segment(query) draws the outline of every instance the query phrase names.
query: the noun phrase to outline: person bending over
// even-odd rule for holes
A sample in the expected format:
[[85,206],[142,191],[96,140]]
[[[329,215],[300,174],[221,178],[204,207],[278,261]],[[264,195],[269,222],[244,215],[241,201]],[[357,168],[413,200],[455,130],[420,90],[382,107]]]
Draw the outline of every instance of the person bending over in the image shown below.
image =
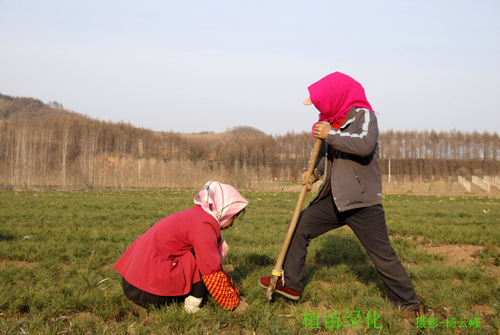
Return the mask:
[[149,229],[130,246],[114,265],[114,269],[122,275],[122,284],[125,295],[132,302],[142,307],[160,307],[173,301],[184,300],[184,308],[189,313],[194,313],[199,310],[204,296],[209,292],[218,304],[224,309],[241,311],[249,306],[229,275],[223,269],[221,264],[228,251],[228,245],[221,236],[221,231],[231,227],[234,221],[249,203],[232,186],[209,180],[194,198],[194,206],[186,210],[165,217]]

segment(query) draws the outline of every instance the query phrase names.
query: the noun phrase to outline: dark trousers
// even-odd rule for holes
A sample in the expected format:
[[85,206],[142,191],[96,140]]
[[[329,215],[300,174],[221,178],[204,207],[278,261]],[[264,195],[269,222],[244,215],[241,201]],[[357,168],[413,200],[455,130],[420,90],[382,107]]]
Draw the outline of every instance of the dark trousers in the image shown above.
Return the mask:
[[[160,296],[149,293],[142,290],[136,287],[129,283],[122,276],[122,285],[124,293],[129,300],[140,306],[145,308],[152,307],[160,307],[169,303],[174,302],[183,301],[189,294],[197,298],[203,298],[208,291],[202,279],[199,282],[192,284],[190,293],[186,295],[180,296]],[[191,252],[196,259],[195,253],[193,248]],[[201,272],[200,275],[201,278]]]
[[283,267],[285,279],[285,285],[297,291],[302,291],[304,273],[307,248],[311,240],[333,229],[348,225],[355,234],[368,254],[376,269],[388,289],[391,302],[398,308],[415,310],[419,309],[419,300],[415,292],[411,280],[390,244],[383,207],[379,205],[341,212],[338,211],[331,196],[330,196],[310,206],[301,212],[297,226],[284,261]]

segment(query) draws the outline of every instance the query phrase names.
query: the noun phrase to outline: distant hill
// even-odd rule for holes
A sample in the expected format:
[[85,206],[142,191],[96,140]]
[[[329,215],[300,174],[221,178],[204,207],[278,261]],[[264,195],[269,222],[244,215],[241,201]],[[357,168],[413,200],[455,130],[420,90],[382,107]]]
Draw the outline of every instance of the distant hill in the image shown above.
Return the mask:
[[256,137],[269,136],[263,132],[253,127],[247,126],[237,126],[230,129],[225,132],[221,133],[208,132],[204,132],[189,134],[181,134],[181,136],[188,139],[209,140],[223,140],[228,139],[234,137]]
[[247,126],[237,126],[232,129],[232,133],[235,135],[240,136],[257,136],[255,137],[263,136],[267,136],[265,133],[255,128]]
[[[310,151],[303,148],[311,147],[312,139],[309,135],[303,138],[290,137],[282,143],[287,147],[282,149],[274,137],[252,127],[238,126],[221,133],[205,132],[194,134],[183,134],[176,132],[154,131],[133,126],[129,123],[103,121],[69,111],[57,102],[45,103],[36,98],[13,97],[0,93],[0,187],[16,189],[29,189],[35,187],[59,187],[65,189],[69,187],[108,188],[198,188],[208,180],[218,180],[246,188],[253,182],[268,180],[281,174],[283,179],[299,175]],[[301,157],[297,152],[303,152]]]
[[[35,98],[19,97],[13,97],[0,93],[0,120],[5,119],[21,119],[25,118],[30,119],[49,116],[53,117],[66,116],[70,116],[86,118],[91,117],[64,109],[63,105],[57,102],[53,102],[45,103],[40,100]],[[188,134],[178,134],[186,139],[217,140],[224,140],[236,136],[255,136],[253,137],[267,136],[265,133],[255,128],[247,126],[237,126],[222,133],[217,133],[206,131],[198,133]]]
[[39,99],[22,97],[14,97],[6,95],[0,93],[0,120],[5,119],[21,119],[25,118],[29,119],[50,116],[54,117],[65,116],[87,117],[88,116],[64,109],[63,105],[57,102],[50,102],[46,104]]

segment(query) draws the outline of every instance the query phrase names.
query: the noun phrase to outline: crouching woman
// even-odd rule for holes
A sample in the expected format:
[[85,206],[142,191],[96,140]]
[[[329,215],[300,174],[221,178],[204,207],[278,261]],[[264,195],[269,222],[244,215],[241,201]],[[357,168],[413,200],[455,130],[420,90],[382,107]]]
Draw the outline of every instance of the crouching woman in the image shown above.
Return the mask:
[[184,300],[184,308],[189,313],[197,312],[207,291],[224,310],[245,310],[248,306],[232,279],[222,268],[222,262],[228,250],[227,244],[221,236],[221,231],[230,227],[238,215],[244,210],[248,203],[232,186],[209,180],[194,198],[194,206],[184,211],[167,216],[154,225],[134,242],[125,252],[113,267],[122,275],[123,290],[128,299],[142,307],[160,307],[173,301]]

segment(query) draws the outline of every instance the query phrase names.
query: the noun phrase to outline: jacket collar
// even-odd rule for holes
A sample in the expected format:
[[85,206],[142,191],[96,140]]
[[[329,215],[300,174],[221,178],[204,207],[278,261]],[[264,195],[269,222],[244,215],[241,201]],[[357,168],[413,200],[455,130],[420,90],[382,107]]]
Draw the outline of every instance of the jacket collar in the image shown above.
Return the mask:
[[344,122],[340,128],[340,130],[344,130],[348,125],[355,121],[355,117],[357,112],[357,108],[353,106],[349,111],[346,117]]

